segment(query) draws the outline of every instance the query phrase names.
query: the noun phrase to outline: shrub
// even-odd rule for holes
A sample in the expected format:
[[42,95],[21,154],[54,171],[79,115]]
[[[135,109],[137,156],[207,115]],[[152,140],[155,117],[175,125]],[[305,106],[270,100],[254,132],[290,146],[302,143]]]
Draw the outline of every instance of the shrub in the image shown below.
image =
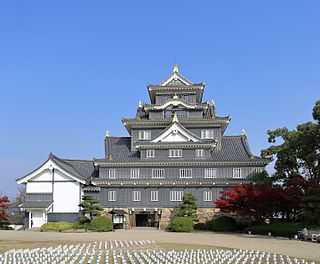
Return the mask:
[[72,229],[73,228],[73,224],[68,222],[49,222],[44,224],[40,227],[40,231],[59,231],[59,232]]
[[89,225],[91,221],[91,220],[86,217],[82,216],[73,224],[73,228],[76,229],[88,229]]
[[288,237],[293,237],[299,230],[303,230],[301,224],[297,223],[285,222],[273,222],[275,223],[267,224],[259,224],[250,226],[244,229],[245,232],[251,231],[254,234],[268,235],[269,232],[271,232],[271,235],[275,236]]
[[197,230],[207,230],[207,226],[206,223],[198,223],[194,225],[194,229]]
[[177,217],[175,218],[174,218],[170,225],[168,227],[168,231],[173,232],[189,232],[193,231],[194,224],[192,219],[188,217]]
[[239,228],[238,224],[234,218],[227,216],[222,216],[215,219],[208,221],[206,224],[207,229],[211,231],[221,231],[232,232],[238,230],[239,230]]
[[96,232],[103,232],[112,231],[113,229],[113,224],[111,219],[101,216],[94,218],[90,223],[88,227],[88,229]]

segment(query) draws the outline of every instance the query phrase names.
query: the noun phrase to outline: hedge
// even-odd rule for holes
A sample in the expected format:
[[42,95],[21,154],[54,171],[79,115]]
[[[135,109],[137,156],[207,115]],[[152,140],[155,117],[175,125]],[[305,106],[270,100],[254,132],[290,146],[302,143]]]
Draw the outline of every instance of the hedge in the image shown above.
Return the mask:
[[64,222],[49,222],[44,224],[40,227],[40,231],[59,231],[59,232],[72,229],[73,228],[73,224],[72,223]]
[[112,231],[113,229],[113,224],[111,219],[104,217],[100,216],[93,219],[88,226],[88,229],[92,231],[99,232],[105,232]]
[[273,222],[275,223],[267,224],[263,224],[253,225],[248,227],[243,230],[246,232],[251,231],[252,234],[257,234],[266,235],[270,232],[272,236],[291,237],[293,237],[300,230],[302,230],[302,225],[298,223],[284,222]]
[[214,231],[231,232],[239,230],[239,226],[237,222],[234,218],[227,216],[222,216],[215,219],[211,220],[206,223],[206,226],[207,230]]
[[192,219],[188,217],[177,217],[175,218],[174,218],[170,225],[167,227],[168,231],[173,232],[189,232],[193,231],[194,224]]
[[89,218],[82,216],[73,224],[73,228],[76,229],[88,229],[89,225],[91,221]]

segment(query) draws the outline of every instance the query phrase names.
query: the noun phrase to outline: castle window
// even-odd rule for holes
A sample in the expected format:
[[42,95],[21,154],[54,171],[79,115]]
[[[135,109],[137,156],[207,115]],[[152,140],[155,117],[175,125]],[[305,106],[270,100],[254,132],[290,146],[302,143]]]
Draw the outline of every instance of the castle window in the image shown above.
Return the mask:
[[165,170],[163,169],[152,169],[152,178],[164,178],[165,174]]
[[180,178],[192,178],[192,169],[180,169]]
[[210,201],[211,203],[212,199],[212,191],[203,191],[203,201]]
[[169,149],[169,157],[182,157],[182,149]]
[[213,139],[213,130],[201,130],[201,139]]
[[130,172],[130,178],[135,179],[135,178],[139,178],[140,170],[138,169],[131,169]]
[[205,156],[205,152],[204,149],[196,149],[195,152],[196,157],[204,157]]
[[116,201],[116,191],[108,191],[108,201]]
[[151,201],[158,201],[158,191],[151,191]]
[[233,171],[233,178],[242,178],[241,172],[241,168],[234,168]]
[[263,170],[263,168],[257,167],[255,168],[253,168],[253,173],[261,173]]
[[151,138],[151,131],[139,131],[139,140],[150,140]]
[[116,170],[114,169],[109,169],[109,179],[116,179]]
[[205,171],[205,178],[215,178],[218,176],[216,175],[217,171],[216,168],[206,168]]
[[150,149],[146,150],[146,157],[149,158],[154,158],[155,156],[155,150],[148,150]]
[[141,201],[141,191],[133,191],[133,201]]
[[183,195],[183,191],[170,191],[170,201],[182,201]]

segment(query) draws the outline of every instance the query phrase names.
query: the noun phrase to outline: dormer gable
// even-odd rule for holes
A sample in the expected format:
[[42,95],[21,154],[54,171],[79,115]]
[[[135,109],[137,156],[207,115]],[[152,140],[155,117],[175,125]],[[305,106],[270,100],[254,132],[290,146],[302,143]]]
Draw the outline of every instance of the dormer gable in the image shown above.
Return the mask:
[[180,124],[176,115],[173,118],[172,124],[166,129],[158,136],[154,139],[150,142],[152,143],[165,142],[199,142],[200,140],[198,137],[189,131]]
[[173,72],[162,82],[159,84],[162,86],[173,86],[186,85],[190,85],[194,84],[192,82],[188,80],[183,76],[179,73],[178,65],[176,64],[174,64]]

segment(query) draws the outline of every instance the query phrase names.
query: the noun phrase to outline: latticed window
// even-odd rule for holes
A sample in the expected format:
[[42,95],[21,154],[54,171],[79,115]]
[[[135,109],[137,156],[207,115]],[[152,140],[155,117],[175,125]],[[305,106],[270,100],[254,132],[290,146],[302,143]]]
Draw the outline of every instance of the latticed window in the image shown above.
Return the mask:
[[158,201],[158,192],[156,189],[155,191],[151,191],[151,201]]
[[213,136],[213,131],[212,129],[210,130],[201,130],[201,139],[213,139],[214,135]]
[[163,169],[152,169],[152,178],[164,178],[165,174],[165,170]]
[[109,179],[116,179],[116,170],[114,169],[109,169]]
[[212,191],[203,191],[203,201],[212,201]]
[[130,172],[130,178],[135,179],[135,178],[139,178],[140,170],[141,169],[131,169]]
[[182,149],[169,149],[169,157],[182,157]]
[[180,178],[192,178],[192,169],[180,169]]
[[151,131],[139,131],[139,140],[150,140],[151,138]]
[[217,176],[217,169],[215,168],[206,168],[205,171],[205,178],[216,178]]
[[133,191],[133,201],[141,201],[141,191]]
[[183,197],[183,191],[170,191],[170,201],[182,201]]
[[253,173],[261,173],[263,170],[263,168],[257,167],[255,168],[253,168]]
[[116,201],[116,191],[108,191],[108,201]]
[[205,155],[205,150],[203,149],[196,149],[195,152],[196,157],[204,157]]
[[146,157],[149,158],[154,158],[155,156],[155,150],[150,150],[149,148],[146,152]]
[[234,168],[233,171],[233,178],[242,178],[241,168]]

